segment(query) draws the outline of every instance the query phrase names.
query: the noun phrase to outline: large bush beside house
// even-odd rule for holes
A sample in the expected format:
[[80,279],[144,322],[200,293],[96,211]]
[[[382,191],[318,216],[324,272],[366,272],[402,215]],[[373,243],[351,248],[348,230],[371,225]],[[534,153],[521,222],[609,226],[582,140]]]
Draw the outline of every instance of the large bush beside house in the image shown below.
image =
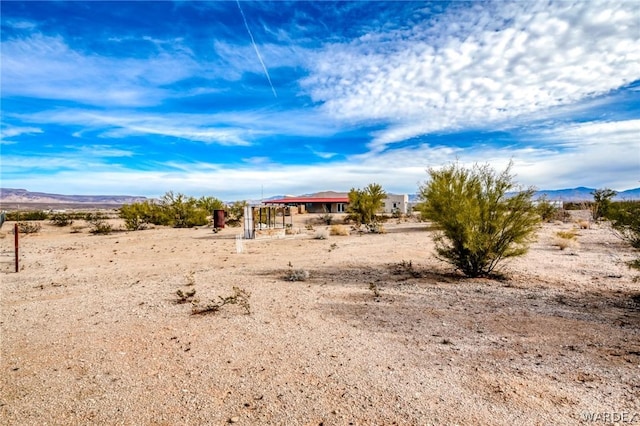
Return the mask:
[[379,184],[373,183],[362,189],[358,189],[352,188],[348,195],[349,201],[349,205],[347,209],[348,219],[353,221],[358,225],[367,225],[370,229],[374,229],[377,222],[377,214],[384,208],[384,201],[386,197],[386,193]]
[[422,201],[418,207],[423,218],[433,222],[438,230],[434,235],[437,254],[444,260],[452,264],[466,275],[472,277],[490,275],[504,259],[525,254],[539,224],[540,217],[532,201],[533,189],[521,190],[512,195],[517,188],[510,173],[510,166],[501,173],[497,173],[487,165],[475,165],[471,168],[465,168],[455,163],[440,169],[429,168],[429,180],[419,188],[419,195]]

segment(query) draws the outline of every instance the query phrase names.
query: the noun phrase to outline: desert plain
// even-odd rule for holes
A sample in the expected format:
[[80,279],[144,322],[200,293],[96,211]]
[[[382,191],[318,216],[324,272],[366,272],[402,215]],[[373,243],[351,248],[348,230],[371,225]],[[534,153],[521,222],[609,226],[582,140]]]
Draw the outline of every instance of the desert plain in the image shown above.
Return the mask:
[[[429,223],[388,220],[385,233],[319,237],[329,233],[312,215],[297,215],[292,228],[299,233],[278,239],[235,240],[242,228],[226,228],[215,234],[211,228],[179,229],[158,227],[141,231],[94,235],[83,229],[58,228],[44,221],[40,233],[20,236],[20,272],[14,272],[12,221],[0,229],[0,424],[13,425],[515,425],[640,424],[640,284],[624,263],[637,255],[603,223],[579,230],[576,221],[587,212],[572,212],[573,220],[543,224],[527,255],[505,262],[499,278],[466,279],[436,257]],[[209,314],[193,315],[191,302],[181,303],[176,291],[194,291],[199,305],[234,294],[234,286],[249,293],[250,314],[240,305],[228,304]],[[577,245],[560,250],[553,242],[557,231],[577,231]],[[288,281],[292,270],[306,271],[303,281]]]

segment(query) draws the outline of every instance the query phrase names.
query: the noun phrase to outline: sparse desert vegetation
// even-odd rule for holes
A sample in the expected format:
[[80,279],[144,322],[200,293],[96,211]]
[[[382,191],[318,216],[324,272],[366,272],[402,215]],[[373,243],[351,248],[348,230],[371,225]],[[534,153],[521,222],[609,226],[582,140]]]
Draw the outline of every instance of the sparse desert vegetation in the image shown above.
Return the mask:
[[577,248],[579,245],[577,239],[578,233],[574,230],[567,231],[556,231],[553,241],[553,245],[557,246],[561,250],[568,248]]
[[[501,267],[501,277],[466,278],[449,263],[437,259],[433,236],[438,228],[428,221],[388,221],[386,234],[354,233],[323,241],[314,240],[316,230],[304,230],[311,215],[294,216],[293,229],[301,231],[287,238],[245,241],[242,253],[235,252],[236,227],[214,233],[211,228],[183,229],[159,225],[144,232],[76,233],[45,220],[32,222],[41,226],[40,233],[21,238],[21,272],[13,273],[12,238],[0,239],[2,245],[0,418],[7,424],[227,424],[231,419],[238,424],[501,424],[580,424],[586,412],[640,412],[640,284],[626,264],[637,258],[637,251],[604,221],[580,230],[577,221],[591,218],[591,210],[571,211],[571,220],[542,223],[524,256],[512,258]],[[575,234],[581,245],[569,252],[552,245],[554,238],[573,239]],[[124,230],[124,219],[103,219],[116,230]]]
[[348,236],[350,233],[349,228],[343,225],[332,225],[330,228],[330,235],[335,236]]

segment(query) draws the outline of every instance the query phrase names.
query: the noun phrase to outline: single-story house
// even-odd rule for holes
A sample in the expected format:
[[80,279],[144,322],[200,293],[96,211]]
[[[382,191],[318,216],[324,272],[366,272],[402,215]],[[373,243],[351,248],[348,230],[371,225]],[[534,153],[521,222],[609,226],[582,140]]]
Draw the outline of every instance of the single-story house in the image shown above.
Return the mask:
[[409,200],[407,194],[387,194],[387,197],[384,201],[384,213],[394,213],[407,214],[409,207]]
[[[346,213],[349,202],[348,193],[325,192],[309,196],[289,196],[282,198],[265,201],[265,204],[282,204],[288,206],[297,208],[297,213]],[[405,215],[408,211],[408,195],[387,194],[387,198],[384,201],[384,213],[390,214],[398,212]]]
[[279,199],[274,199],[265,201],[265,204],[283,204],[287,206],[298,208],[298,213],[344,213],[349,202],[348,196],[342,197],[287,197]]

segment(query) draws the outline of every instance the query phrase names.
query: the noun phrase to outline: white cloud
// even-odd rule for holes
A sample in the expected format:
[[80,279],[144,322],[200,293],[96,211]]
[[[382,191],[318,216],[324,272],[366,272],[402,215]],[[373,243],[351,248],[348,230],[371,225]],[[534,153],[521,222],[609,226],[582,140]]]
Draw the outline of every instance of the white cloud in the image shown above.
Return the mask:
[[22,30],[32,30],[36,28],[37,28],[37,24],[33,22],[25,20],[12,19],[8,19],[2,23],[4,24],[2,25],[6,25],[11,28]]
[[326,117],[311,111],[298,111],[290,110],[282,112],[272,111],[235,112],[212,114],[154,113],[141,112],[134,110],[115,110],[107,111],[80,109],[60,109],[29,114],[12,114],[11,117],[30,123],[63,125],[70,126],[81,126],[83,130],[75,131],[74,136],[81,136],[87,132],[97,132],[101,138],[123,138],[129,136],[150,135],[169,136],[197,142],[224,145],[247,146],[252,144],[257,137],[268,135],[297,135],[330,136],[339,130],[334,123],[327,121]]
[[377,133],[370,148],[380,151],[388,144],[436,131],[499,125],[523,118],[531,118],[554,107],[573,104],[608,92],[640,78],[640,30],[640,10],[634,2],[603,2],[591,1],[546,3],[535,2],[497,3],[474,3],[471,10],[454,7],[437,22],[426,22],[411,29],[383,35],[369,35],[348,44],[331,44],[310,58],[311,75],[302,82],[313,98],[324,103],[323,109],[336,119],[361,123],[379,121],[388,122],[390,127]]
[[330,159],[338,155],[338,153],[321,151],[317,149],[311,145],[305,145],[305,149],[306,148],[314,155],[323,159]]
[[548,141],[557,141],[566,146],[571,146],[578,147],[584,144],[603,145],[606,147],[611,147],[611,145],[628,145],[638,147],[638,156],[640,156],[640,119],[635,120],[579,123],[567,125],[557,128],[543,131],[540,136]]
[[124,157],[131,157],[135,155],[133,151],[114,148],[110,146],[106,145],[91,145],[89,146],[66,146],[67,149],[76,150],[80,156],[94,158]]
[[172,95],[170,91],[161,86],[189,77],[200,70],[200,66],[186,49],[175,50],[169,53],[161,52],[151,58],[113,58],[104,56],[90,55],[71,49],[61,37],[54,37],[35,33],[24,39],[9,39],[2,42],[2,87],[3,97],[14,96],[23,96],[48,99],[68,100],[92,105],[127,106],[137,106],[156,105],[163,99]]
[[43,133],[42,129],[35,127],[8,126],[6,126],[1,129],[0,133],[3,140],[5,138],[10,138],[18,136],[25,134],[30,134]]
[[627,189],[637,187],[640,180],[640,119],[612,122],[594,122],[565,125],[541,132],[535,139],[545,142],[546,150],[540,150],[539,154],[521,159],[522,173],[531,184],[537,180],[545,183],[550,188],[560,188],[570,186],[610,187],[617,189]]

